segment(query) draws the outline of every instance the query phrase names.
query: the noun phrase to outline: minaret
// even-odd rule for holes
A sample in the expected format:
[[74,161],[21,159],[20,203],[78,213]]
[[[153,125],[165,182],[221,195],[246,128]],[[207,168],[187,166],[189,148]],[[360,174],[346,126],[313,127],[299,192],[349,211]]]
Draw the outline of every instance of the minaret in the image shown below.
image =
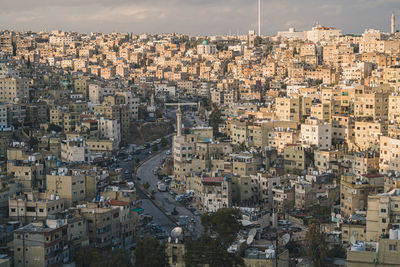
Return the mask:
[[151,98],[150,102],[151,100],[150,105],[151,107],[155,106],[154,94],[152,94]]
[[178,110],[176,114],[177,120],[177,136],[181,136],[182,134],[182,114],[180,104],[178,104]]
[[395,15],[393,11],[391,18],[391,34],[395,34]]

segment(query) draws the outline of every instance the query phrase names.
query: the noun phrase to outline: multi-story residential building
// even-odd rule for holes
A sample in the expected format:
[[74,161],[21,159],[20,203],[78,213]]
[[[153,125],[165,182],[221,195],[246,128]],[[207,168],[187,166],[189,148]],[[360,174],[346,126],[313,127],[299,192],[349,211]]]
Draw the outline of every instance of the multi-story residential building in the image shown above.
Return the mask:
[[386,266],[394,266],[398,265],[398,259],[400,255],[398,248],[400,245],[400,240],[396,239],[392,239],[380,239],[379,242],[372,242],[358,243],[353,246],[347,251],[347,255],[346,259],[348,267],[372,267],[377,266],[381,267]]
[[308,118],[306,122],[301,125],[301,135],[300,139],[303,145],[308,145],[315,146],[322,149],[330,149],[332,144],[332,125],[325,122],[325,123],[313,118]]
[[354,137],[354,141],[355,149],[360,151],[367,150],[379,151],[380,142],[379,141],[381,137],[387,134],[387,126],[384,122],[374,121],[355,121]]
[[295,199],[295,187],[291,186],[284,187],[280,186],[278,186],[272,189],[273,195],[273,207],[276,211],[276,212],[284,214],[294,209]]
[[299,97],[295,98],[276,98],[276,120],[301,122],[305,116],[310,115],[311,111],[311,105],[312,99],[307,97]]
[[24,78],[12,77],[9,77],[5,78],[0,78],[0,102],[6,103],[8,102],[13,103],[17,103],[22,102],[27,100],[29,96],[29,84],[28,80]]
[[380,156],[379,163],[379,168],[381,173],[387,174],[391,172],[396,172],[400,171],[400,157],[399,159],[400,151],[400,140],[395,138],[393,138],[386,136],[381,136],[380,142],[380,146],[379,155]]
[[9,216],[11,219],[20,221],[26,224],[38,220],[45,220],[48,216],[57,214],[65,210],[64,201],[57,196],[51,195],[49,199],[45,193],[31,192],[23,192],[23,193],[10,197],[8,202],[9,210]]
[[288,171],[302,171],[306,169],[309,165],[311,162],[311,158],[310,151],[303,147],[299,144],[290,144],[286,146],[285,147],[283,151],[284,163],[284,169]]
[[289,176],[275,176],[268,173],[257,173],[257,175],[250,175],[252,188],[250,189],[252,190],[255,202],[257,203],[266,209],[269,210],[273,207],[273,188],[278,186],[289,186]]
[[227,208],[232,206],[232,182],[230,179],[223,177],[207,177],[199,177],[197,187],[195,191],[199,198],[201,204],[204,211],[209,212],[214,212],[221,208]]
[[366,152],[359,152],[354,154],[352,168],[352,172],[356,175],[361,175],[371,173],[377,173],[379,170],[379,154],[374,152],[368,152],[364,151]]
[[69,253],[67,231],[68,226],[62,223],[60,224],[56,222],[54,223],[49,221],[45,222],[42,221],[29,224],[14,231],[14,266],[50,266],[61,265],[69,261]]
[[97,203],[89,203],[85,205],[87,206],[79,209],[80,214],[87,220],[89,237],[90,242],[96,246],[101,248],[110,246],[116,244],[121,237],[120,232],[121,227],[120,218],[120,206],[108,207],[102,207]]
[[61,168],[53,174],[46,175],[47,191],[48,194],[58,196],[64,200],[64,204],[66,208],[73,206],[79,203],[77,202],[85,201],[87,196],[86,195],[87,188],[86,179],[85,175],[80,174],[78,171],[73,170],[69,170],[65,168]]
[[367,241],[372,241],[377,242],[380,238],[388,235],[390,229],[398,229],[400,226],[400,189],[395,189],[390,192],[382,194],[372,195],[368,196],[368,205],[367,214],[366,231]]
[[347,173],[341,176],[340,195],[340,209],[342,218],[348,218],[357,213],[358,212],[366,212],[368,205],[368,196],[379,193],[383,193],[384,185],[384,176],[380,174],[366,174],[359,177],[351,173]]
[[297,130],[293,130],[289,128],[288,129],[284,128],[274,128],[273,131],[269,132],[268,135],[268,146],[275,148],[276,148],[279,153],[283,152],[284,148],[288,145],[297,143],[299,138],[299,133]]
[[114,140],[118,146],[121,141],[121,134],[120,123],[118,119],[111,119],[103,118],[104,117],[100,118],[98,122],[99,136],[101,138],[106,138]]

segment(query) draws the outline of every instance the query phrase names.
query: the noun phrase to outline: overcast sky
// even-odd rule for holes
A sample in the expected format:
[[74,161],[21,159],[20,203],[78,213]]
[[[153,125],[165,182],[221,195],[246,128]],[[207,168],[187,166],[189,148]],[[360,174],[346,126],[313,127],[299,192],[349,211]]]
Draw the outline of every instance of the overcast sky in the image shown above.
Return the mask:
[[[35,31],[59,29],[68,31],[91,32],[111,32],[156,33],[173,32],[205,35],[235,33],[244,33],[251,29],[257,29],[257,14],[258,0],[0,0],[0,29],[25,30],[31,30]],[[390,16],[394,10],[400,20],[400,0],[262,0],[262,34],[275,34],[279,30],[284,30],[291,26],[301,30],[308,29],[317,21],[326,26],[333,26],[342,29],[344,33],[361,33],[367,28],[371,28],[390,31]],[[400,23],[396,24],[396,28],[400,29]]]

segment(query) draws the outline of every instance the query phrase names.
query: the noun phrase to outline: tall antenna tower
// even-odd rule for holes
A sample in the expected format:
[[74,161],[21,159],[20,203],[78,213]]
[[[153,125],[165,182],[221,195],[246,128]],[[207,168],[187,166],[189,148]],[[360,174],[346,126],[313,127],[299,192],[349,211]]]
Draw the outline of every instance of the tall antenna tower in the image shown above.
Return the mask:
[[395,34],[395,14],[393,11],[391,18],[391,34]]
[[258,36],[261,36],[261,0],[258,0]]

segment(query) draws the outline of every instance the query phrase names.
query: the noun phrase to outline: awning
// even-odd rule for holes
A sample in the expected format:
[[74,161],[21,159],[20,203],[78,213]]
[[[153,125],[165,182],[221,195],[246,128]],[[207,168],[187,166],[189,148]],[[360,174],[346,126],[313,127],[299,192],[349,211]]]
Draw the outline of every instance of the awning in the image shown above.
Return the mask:
[[132,209],[131,211],[139,213],[143,212],[145,210],[142,208],[134,208],[136,209]]

